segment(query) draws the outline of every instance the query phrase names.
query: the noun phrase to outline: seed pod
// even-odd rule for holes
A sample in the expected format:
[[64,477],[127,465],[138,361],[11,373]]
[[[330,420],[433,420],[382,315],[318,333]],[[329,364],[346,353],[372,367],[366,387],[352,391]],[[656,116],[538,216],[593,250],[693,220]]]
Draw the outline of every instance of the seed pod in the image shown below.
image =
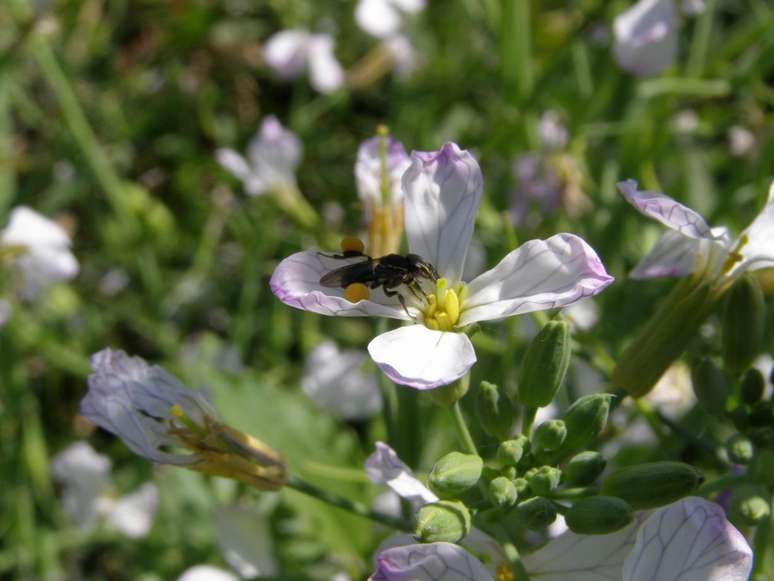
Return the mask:
[[565,516],[567,526],[574,532],[578,534],[608,534],[621,529],[628,525],[633,520],[633,509],[627,502],[619,498],[607,496],[594,496],[575,501]]
[[744,434],[737,433],[729,438],[725,445],[729,458],[734,464],[748,464],[752,459],[754,452],[754,446],[752,441]]
[[483,467],[483,461],[479,456],[454,452],[450,452],[437,461],[430,472],[429,481],[431,489],[442,498],[449,498],[454,497],[474,486],[480,479]]
[[532,435],[532,448],[538,450],[545,450],[550,451],[559,448],[565,440],[567,433],[567,429],[564,422],[559,419],[554,419],[542,423],[536,428]]
[[593,451],[584,451],[572,457],[565,467],[564,472],[566,483],[573,486],[584,486],[592,483],[603,471],[606,466],[607,461],[599,452]]
[[692,367],[691,376],[694,392],[700,405],[709,413],[721,417],[726,411],[726,403],[731,390],[725,373],[710,359],[705,357],[701,359]]
[[520,435],[513,439],[504,441],[499,445],[497,453],[498,460],[505,466],[517,466],[523,456],[525,451],[529,449],[529,442],[525,436]]
[[504,476],[500,476],[491,481],[489,485],[489,490],[490,496],[494,505],[499,508],[506,508],[514,505],[518,497],[518,493],[516,487],[512,481]]
[[749,405],[753,405],[761,399],[765,390],[765,380],[762,373],[757,368],[750,368],[743,374],[741,382],[741,397],[744,402]]
[[756,277],[745,273],[728,291],[722,319],[722,348],[724,361],[727,368],[733,371],[740,372],[748,367],[759,352],[763,336],[765,317],[765,307],[763,293]]
[[671,503],[689,494],[696,489],[703,480],[701,473],[690,465],[678,462],[665,461],[637,465],[620,469],[610,474],[603,479],[600,493],[604,495],[618,497],[626,501],[635,509],[653,508]]
[[425,505],[418,510],[415,531],[415,537],[422,543],[438,542],[447,542],[456,543],[466,536],[471,526],[471,517],[467,508],[463,503],[456,501],[441,501]]
[[533,493],[540,496],[545,496],[557,488],[560,482],[562,472],[557,468],[550,466],[542,466],[539,468],[530,470],[525,477]]
[[546,406],[550,404],[564,379],[569,365],[571,353],[571,347],[569,326],[567,322],[560,320],[551,320],[544,326],[530,344],[524,359],[518,383],[519,402],[527,408],[537,408]]
[[551,501],[543,497],[538,496],[526,500],[517,505],[510,513],[516,520],[519,525],[532,530],[545,528],[551,524],[556,518],[556,509]]
[[501,441],[509,438],[516,415],[516,409],[508,395],[500,391],[497,385],[486,381],[482,381],[476,395],[476,410],[480,426],[487,434]]
[[733,488],[731,499],[731,511],[747,524],[752,526],[769,519],[771,512],[771,508],[768,500],[769,496],[765,487],[753,484],[743,484]]
[[575,401],[565,413],[563,418],[567,431],[566,437],[560,449],[564,452],[568,452],[585,448],[595,439],[604,428],[607,421],[610,403],[613,396],[609,394],[601,394],[597,393],[584,396]]

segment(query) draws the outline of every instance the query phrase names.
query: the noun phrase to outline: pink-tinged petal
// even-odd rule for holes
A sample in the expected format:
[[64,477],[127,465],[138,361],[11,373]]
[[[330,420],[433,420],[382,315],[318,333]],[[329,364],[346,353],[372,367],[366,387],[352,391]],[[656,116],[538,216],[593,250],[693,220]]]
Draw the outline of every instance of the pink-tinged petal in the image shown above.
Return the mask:
[[355,19],[359,27],[370,35],[380,38],[388,38],[398,32],[400,25],[400,14],[396,8],[390,0],[359,0],[355,10]]
[[[382,206],[382,161],[381,156],[382,138],[377,136],[366,140],[358,148],[357,158],[354,169],[359,197],[364,203]],[[392,202],[402,200],[401,177],[411,163],[402,144],[391,137],[387,137],[386,150],[386,161],[388,193],[386,202]]]
[[270,175],[277,174],[284,181],[294,182],[294,173],[301,160],[302,152],[302,144],[296,135],[291,131],[285,128],[275,116],[271,115],[264,118],[258,131],[248,145],[247,150],[247,156],[257,173],[262,174],[268,174],[265,181],[270,181]]
[[595,251],[582,239],[574,235],[565,233],[556,235],[546,240],[531,240],[510,253],[495,267],[479,276],[467,285],[468,298],[464,298],[460,324],[465,325],[480,321],[492,320],[519,314],[565,306],[583,298],[596,294],[613,282],[614,278],[608,275]]
[[613,51],[616,60],[622,69],[635,75],[643,77],[653,76],[672,65],[676,58],[678,45],[677,36],[677,18],[673,0],[640,0],[638,3],[616,17],[613,26],[615,39]]
[[681,277],[689,274],[694,270],[697,254],[700,248],[700,239],[686,237],[674,230],[669,230],[663,233],[650,252],[642,258],[630,275],[634,279],[643,279],[663,277]]
[[462,547],[449,543],[430,543],[409,545],[388,549],[377,554],[375,561],[376,570],[369,581],[454,581],[491,581],[493,578],[480,561]]
[[630,179],[617,183],[618,189],[631,204],[643,214],[678,232],[684,236],[696,239],[715,239],[711,229],[702,216],[696,212],[662,193],[638,190],[638,186],[635,180]]
[[363,258],[341,259],[331,258],[315,251],[303,251],[285,258],[274,270],[270,282],[272,292],[284,303],[295,308],[330,316],[380,316],[404,320],[409,318],[396,299],[387,297],[378,289],[371,290],[371,300],[363,300],[353,303],[343,297],[344,289],[323,287],[319,282],[322,276],[334,270],[356,262]]
[[265,44],[263,54],[265,62],[281,77],[285,79],[293,79],[302,73],[307,64],[307,46],[309,39],[309,32],[299,29],[290,29],[281,31],[271,36]]
[[403,499],[411,503],[415,510],[425,504],[438,501],[438,497],[415,477],[408,466],[401,461],[394,450],[385,443],[376,441],[374,452],[369,456],[365,463],[365,469],[368,479],[375,484],[382,484],[387,486]]
[[623,581],[746,581],[751,571],[753,557],[751,549],[743,536],[726,518],[722,508],[718,505],[698,497],[689,497],[653,512],[640,528],[634,546],[623,567]]
[[774,181],[769,188],[769,195],[766,205],[760,213],[743,233],[747,238],[747,243],[740,249],[744,259],[735,269],[754,270],[774,266]]
[[434,265],[441,276],[447,278],[450,284],[460,281],[475,222],[475,217],[481,201],[483,184],[480,167],[471,154],[452,143],[447,143],[437,152],[412,152],[412,164],[403,176],[402,183],[405,196],[405,220],[409,249]]
[[308,51],[310,84],[318,91],[322,93],[330,93],[336,91],[344,84],[344,72],[334,53],[334,42],[331,36],[324,34],[316,34],[310,37],[308,45]]
[[475,351],[467,335],[461,333],[434,331],[422,325],[417,324],[402,327],[378,336],[369,343],[368,350],[373,360],[393,382],[422,390],[431,389],[450,384],[465,375],[476,361]]

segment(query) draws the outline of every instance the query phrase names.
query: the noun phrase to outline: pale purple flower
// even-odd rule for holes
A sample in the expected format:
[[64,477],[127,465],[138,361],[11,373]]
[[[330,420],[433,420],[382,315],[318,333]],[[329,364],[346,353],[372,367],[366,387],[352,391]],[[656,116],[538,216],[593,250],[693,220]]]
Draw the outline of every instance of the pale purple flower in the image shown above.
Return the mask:
[[375,484],[382,484],[387,486],[400,497],[410,502],[415,509],[427,503],[437,502],[439,498],[415,477],[408,466],[402,462],[393,449],[383,442],[376,442],[374,451],[366,460],[365,469],[368,479]]
[[397,34],[401,28],[401,21],[403,13],[415,14],[425,8],[425,0],[359,0],[355,10],[355,20],[362,30],[378,38],[388,38]]
[[[359,198],[367,206],[381,206],[387,203],[401,202],[403,195],[401,183],[401,178],[411,164],[410,159],[401,143],[390,136],[376,136],[366,140],[359,146],[354,170]],[[383,171],[382,146],[384,148],[385,176],[381,175]]]
[[270,37],[267,41],[264,48],[264,59],[277,75],[284,79],[293,79],[308,71],[311,85],[318,91],[322,93],[331,93],[340,88],[344,82],[344,72],[334,53],[334,40],[330,35],[321,33],[315,34],[302,29],[287,29],[279,32]]
[[395,74],[400,78],[405,78],[412,74],[419,66],[421,60],[413,46],[407,37],[401,34],[397,34],[385,40],[383,44],[390,56]]
[[677,36],[677,15],[673,0],[641,0],[615,18],[613,28],[615,40],[613,50],[616,61],[622,69],[637,76],[647,77],[656,75],[673,64],[677,54],[678,41]]
[[411,167],[403,174],[404,212],[409,251],[434,265],[440,277],[433,287],[429,281],[422,290],[426,296],[423,301],[404,289],[399,289],[406,305],[405,311],[396,297],[388,297],[378,288],[370,290],[368,298],[351,302],[345,296],[345,289],[324,287],[319,281],[326,273],[363,258],[336,259],[314,251],[299,252],[281,261],[271,277],[271,289],[277,297],[290,306],[326,315],[349,316],[379,316],[408,321],[412,323],[378,336],[369,343],[368,350],[373,360],[392,381],[419,389],[430,389],[451,383],[465,375],[476,361],[474,349],[464,329],[471,324],[537,311],[561,307],[597,293],[612,282],[595,252],[584,240],[572,234],[558,234],[546,240],[532,240],[510,253],[496,266],[467,283],[461,280],[483,187],[481,171],[473,156],[451,142],[436,152],[413,152]]
[[659,239],[650,253],[643,258],[631,274],[632,278],[650,278],[666,276],[685,276],[691,274],[709,280],[717,280],[721,285],[726,286],[744,272],[774,266],[774,183],[770,189],[767,203],[761,212],[736,240],[731,240],[726,227],[711,228],[699,214],[664,194],[639,190],[635,180],[627,180],[618,183],[618,188],[627,200],[643,214],[660,222],[670,229]]
[[301,160],[302,148],[300,140],[290,131],[283,127],[276,117],[268,116],[263,120],[259,129],[248,145],[245,157],[232,148],[219,148],[216,152],[216,158],[219,164],[242,182],[245,190],[251,197],[274,191],[297,190],[295,172]]
[[426,544],[414,544],[387,549],[378,553],[375,559],[376,570],[369,581],[484,581],[494,579],[481,562],[465,549],[453,543],[437,542]]
[[569,136],[567,129],[563,123],[559,113],[552,110],[548,110],[543,113],[538,122],[538,134],[542,147],[549,150],[563,149],[567,145]]

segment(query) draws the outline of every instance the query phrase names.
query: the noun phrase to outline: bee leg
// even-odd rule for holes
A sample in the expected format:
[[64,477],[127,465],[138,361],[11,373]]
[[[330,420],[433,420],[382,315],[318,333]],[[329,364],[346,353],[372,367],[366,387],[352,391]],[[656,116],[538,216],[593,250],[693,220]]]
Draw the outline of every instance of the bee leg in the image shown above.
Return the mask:
[[428,300],[427,294],[424,292],[416,281],[413,282],[406,285],[407,287],[414,296],[416,298],[420,301],[426,303]]
[[383,291],[386,296],[391,297],[397,296],[398,299],[403,309],[406,313],[409,318],[415,322],[418,322],[415,318],[408,310],[407,306],[405,302],[405,298],[401,295],[399,291],[391,290],[385,287],[381,287]]

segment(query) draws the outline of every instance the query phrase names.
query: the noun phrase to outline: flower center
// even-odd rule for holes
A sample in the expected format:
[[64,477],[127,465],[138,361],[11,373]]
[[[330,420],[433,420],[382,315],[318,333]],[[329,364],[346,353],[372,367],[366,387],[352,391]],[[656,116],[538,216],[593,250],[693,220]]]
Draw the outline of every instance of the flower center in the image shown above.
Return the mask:
[[426,306],[423,310],[424,324],[430,329],[442,331],[451,331],[459,320],[462,304],[466,291],[464,284],[459,283],[450,289],[445,278],[439,278],[436,282],[435,292],[428,294]]

